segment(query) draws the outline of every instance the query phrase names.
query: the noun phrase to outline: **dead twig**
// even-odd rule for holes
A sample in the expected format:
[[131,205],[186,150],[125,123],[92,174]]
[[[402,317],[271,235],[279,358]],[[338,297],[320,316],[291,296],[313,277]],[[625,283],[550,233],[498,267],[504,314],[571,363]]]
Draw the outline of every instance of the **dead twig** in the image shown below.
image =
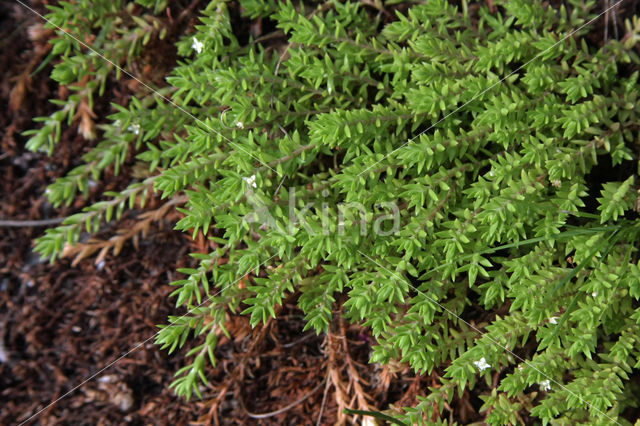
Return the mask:
[[321,425],[322,415],[326,404],[328,392],[331,384],[329,380],[329,373],[327,370],[327,374],[325,378],[325,389],[324,391],[320,409],[319,412],[316,424],[316,426],[320,426]]
[[258,414],[249,412],[246,408],[242,399],[240,400],[242,404],[244,410],[247,415],[252,418],[257,419],[263,419],[275,416],[283,413],[302,403],[314,394],[321,388],[324,386],[327,381],[326,379],[305,395],[299,399],[289,404],[284,407],[277,410],[266,413],[262,413]]
[[620,39],[619,38],[619,37],[617,18],[616,10],[618,6],[617,3],[612,9],[612,15],[614,30],[614,35],[616,40]]
[[49,226],[59,224],[63,222],[67,217],[63,217],[61,218],[54,218],[38,220],[0,220],[0,227],[36,227]]
[[100,250],[95,260],[95,265],[99,264],[106,256],[108,251],[111,249],[116,257],[123,248],[125,242],[131,239],[137,250],[140,235],[146,236],[152,223],[161,221],[172,206],[182,204],[188,201],[187,196],[180,196],[173,199],[164,204],[157,209],[144,212],[138,216],[138,220],[134,225],[127,229],[121,229],[116,234],[106,241],[94,238],[82,243],[76,243],[75,245],[67,244],[64,249],[62,257],[73,257],[72,266],[77,265],[81,260],[90,256],[94,253]]
[[339,341],[339,337],[328,330],[326,345],[328,353],[328,357],[327,372],[329,376],[330,382],[333,386],[335,390],[334,395],[335,401],[338,408],[336,425],[342,425],[346,424],[347,420],[344,410],[349,405],[347,401],[348,393],[346,387],[341,378],[338,356],[341,346]]
[[604,44],[606,44],[608,40],[608,31],[610,16],[609,12],[610,8],[609,0],[605,0],[605,5],[604,3],[605,11],[605,17],[604,22],[605,20],[604,37]]
[[347,337],[345,324],[342,316],[340,314],[339,319],[339,324],[345,361],[350,380],[349,388],[352,388],[355,394],[354,397],[358,404],[358,408],[367,411],[371,411],[370,402],[373,398],[365,392],[362,386],[363,385],[369,386],[370,384],[361,377],[350,354]]
[[283,348],[287,349],[293,347],[302,342],[309,339],[310,338],[315,337],[315,334],[311,333],[309,333],[298,339],[292,342],[285,344],[282,345],[282,349]]

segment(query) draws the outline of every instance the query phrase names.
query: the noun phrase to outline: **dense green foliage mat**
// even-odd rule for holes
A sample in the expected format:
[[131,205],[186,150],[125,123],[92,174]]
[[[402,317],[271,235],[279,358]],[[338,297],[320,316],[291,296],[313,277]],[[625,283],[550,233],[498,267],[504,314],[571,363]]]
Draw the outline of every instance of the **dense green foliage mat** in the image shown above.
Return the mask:
[[[457,391],[480,389],[488,424],[518,424],[523,414],[556,424],[628,424],[623,411],[638,404],[640,353],[640,273],[637,246],[638,74],[639,21],[630,20],[619,39],[594,40],[588,35],[603,12],[593,1],[568,1],[558,7],[527,0],[516,0],[456,6],[443,0],[414,3],[352,2],[304,3],[240,0],[242,16],[273,31],[256,39],[238,31],[238,21],[225,0],[212,0],[202,12],[201,24],[177,43],[180,62],[154,91],[144,91],[98,126],[101,142],[85,156],[86,163],[52,185],[47,192],[53,204],[70,203],[109,167],[117,173],[132,150],[146,171],[124,191],[105,194],[105,200],[73,216],[38,240],[37,251],[53,260],[63,253],[66,244],[80,243],[79,258],[97,252],[82,232],[95,232],[129,208],[141,208],[152,191],[167,200],[186,200],[177,228],[193,234],[203,233],[219,247],[210,253],[197,253],[198,268],[180,270],[187,278],[174,282],[177,305],[189,308],[187,315],[171,317],[156,341],[172,351],[194,337],[198,342],[172,386],[188,399],[206,377],[207,363],[215,363],[215,346],[229,311],[247,313],[255,326],[275,315],[276,307],[293,292],[310,328],[320,333],[328,331],[339,295],[344,295],[343,316],[368,326],[376,340],[370,362],[402,362],[419,372],[441,371],[440,384],[415,406],[386,412],[406,423],[432,423]],[[85,137],[96,136],[89,113],[94,95],[98,97],[118,64],[130,70],[143,56],[148,43],[165,35],[153,12],[163,10],[163,2],[84,1],[54,6],[48,17],[60,32],[50,59],[57,58],[52,77],[73,92],[30,138],[29,148],[54,150],[63,123],[79,116]],[[91,49],[62,34],[61,27],[84,40],[91,34]],[[101,245],[100,257],[113,246]]]

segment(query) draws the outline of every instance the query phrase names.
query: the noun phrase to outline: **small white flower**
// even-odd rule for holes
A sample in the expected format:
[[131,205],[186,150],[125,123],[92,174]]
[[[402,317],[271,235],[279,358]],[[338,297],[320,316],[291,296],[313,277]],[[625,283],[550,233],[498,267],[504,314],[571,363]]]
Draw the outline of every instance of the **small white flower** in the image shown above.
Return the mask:
[[487,363],[486,359],[483,357],[478,361],[474,361],[473,363],[479,370],[481,372],[491,367],[491,365]]
[[239,129],[244,129],[244,125],[243,122],[239,121],[237,122],[236,123],[236,127],[241,128]]
[[524,371],[524,369],[523,365],[519,365],[518,368],[519,371]]
[[557,324],[559,318],[554,316],[554,317],[549,318],[549,323],[553,324]]
[[546,379],[548,380],[543,380],[543,381],[539,383],[539,385],[544,391],[548,391],[551,390],[551,385],[550,380]]
[[193,37],[193,42],[191,46],[193,50],[194,49],[199,55],[201,53],[204,46],[202,42],[201,42],[195,37]]
[[138,135],[140,132],[140,127],[138,124],[134,123],[130,125],[127,130],[134,133],[136,135]]
[[598,292],[597,291],[593,291],[592,293],[592,297],[594,297],[594,298],[598,296]]
[[254,175],[250,176],[252,177],[246,178],[248,177],[243,177],[243,179],[247,184],[248,185],[254,188],[257,188],[256,180],[256,176]]
[[491,177],[494,177],[495,175],[495,173],[492,169],[489,173],[490,178]]

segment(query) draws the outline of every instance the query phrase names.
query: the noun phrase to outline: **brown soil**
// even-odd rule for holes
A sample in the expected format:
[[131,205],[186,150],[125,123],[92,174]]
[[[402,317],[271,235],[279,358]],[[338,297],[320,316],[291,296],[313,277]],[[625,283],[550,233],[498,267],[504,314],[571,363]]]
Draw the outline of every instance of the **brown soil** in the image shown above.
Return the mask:
[[[277,321],[270,321],[266,327],[252,330],[246,317],[230,317],[233,341],[222,339],[216,352],[220,363],[207,371],[211,386],[203,389],[203,398],[187,402],[175,396],[168,386],[184,361],[184,355],[197,341],[170,356],[153,343],[158,324],[166,324],[168,316],[177,314],[168,283],[179,278],[175,268],[191,266],[188,253],[198,250],[198,244],[184,234],[172,230],[176,217],[171,215],[155,225],[137,247],[127,243],[118,257],[109,256],[97,267],[90,259],[73,266],[66,258],[51,265],[42,262],[32,250],[34,240],[47,229],[25,221],[62,218],[95,201],[102,190],[125,187],[128,177],[126,173],[117,177],[108,173],[88,200],[81,197],[71,207],[53,208],[43,195],[47,185],[79,164],[78,158],[91,147],[72,126],[66,129],[53,156],[25,151],[23,131],[36,127],[31,118],[50,114],[55,108],[47,100],[60,94],[49,78],[50,66],[30,77],[48,52],[45,33],[40,40],[28,34],[41,19],[16,3],[4,2],[0,4],[0,61],[3,77],[0,83],[0,220],[16,220],[20,226],[0,226],[0,424],[123,424],[179,425],[192,423],[257,424],[331,424],[344,417],[339,411],[355,397],[364,399],[371,409],[415,403],[415,396],[423,393],[427,379],[416,378],[405,369],[396,373],[367,364],[371,341],[364,329],[336,324],[330,337],[317,336],[311,330],[304,333],[301,313],[293,305],[285,304]],[[112,99],[102,99],[96,109],[109,114],[109,103],[127,91],[116,83]],[[135,210],[116,225],[120,229],[135,221]],[[41,14],[46,11],[40,2],[33,3]],[[334,384],[343,386],[337,393]]]
[[[329,336],[317,336],[311,330],[303,333],[304,321],[292,301],[285,303],[277,320],[269,321],[265,327],[252,329],[246,317],[230,316],[229,323],[233,341],[223,338],[216,352],[219,363],[206,371],[210,386],[203,388],[203,398],[187,402],[175,396],[168,386],[184,361],[187,350],[202,342],[193,342],[170,356],[152,342],[159,324],[166,324],[168,316],[178,314],[169,295],[173,288],[167,284],[179,278],[176,268],[193,265],[188,253],[202,249],[200,243],[172,229],[177,216],[172,213],[151,228],[149,235],[136,246],[128,242],[118,257],[109,256],[98,266],[88,259],[75,266],[63,259],[52,265],[44,263],[32,252],[32,243],[47,227],[24,223],[17,227],[0,226],[0,424],[15,424],[28,420],[28,424],[139,424],[160,425],[205,424],[333,424],[344,419],[341,409],[354,403],[376,410],[415,404],[443,371],[416,377],[405,367],[389,368],[368,364],[371,338],[367,329],[343,325],[338,311]],[[46,186],[78,164],[78,159],[90,147],[73,126],[66,129],[53,157],[25,151],[23,131],[37,126],[32,117],[47,115],[54,110],[48,99],[58,96],[57,87],[48,77],[50,67],[30,76],[47,54],[46,33],[39,39],[28,32],[41,19],[14,2],[1,2],[0,15],[0,218],[20,221],[62,218],[97,200],[96,196],[104,190],[124,188],[130,176],[108,174],[87,200],[81,197],[73,206],[54,209],[43,196]],[[445,407],[444,416],[464,424],[481,421],[487,413],[479,413],[480,398],[467,392]],[[95,108],[103,116],[109,113],[109,102],[121,100],[128,89],[124,83],[113,82],[112,98],[104,97]],[[134,210],[115,225],[121,229],[136,221]],[[40,1],[32,2],[40,12],[46,12]],[[182,8],[197,5],[197,0],[185,3]],[[255,30],[254,24],[245,23],[248,32]]]

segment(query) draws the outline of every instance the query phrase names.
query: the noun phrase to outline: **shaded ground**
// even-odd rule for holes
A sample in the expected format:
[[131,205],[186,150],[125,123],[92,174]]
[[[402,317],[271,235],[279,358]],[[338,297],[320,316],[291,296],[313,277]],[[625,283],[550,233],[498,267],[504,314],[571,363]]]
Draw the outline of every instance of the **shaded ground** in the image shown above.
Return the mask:
[[[329,336],[317,336],[312,332],[303,332],[302,314],[290,303],[285,303],[277,321],[270,321],[264,328],[252,330],[246,317],[229,317],[229,327],[234,341],[222,337],[216,354],[220,363],[206,372],[211,385],[203,390],[204,400],[182,401],[168,387],[174,374],[183,364],[188,347],[170,356],[153,344],[153,335],[170,314],[176,314],[168,283],[177,279],[176,268],[190,266],[188,253],[201,249],[198,243],[171,229],[178,217],[175,213],[166,216],[136,248],[129,242],[117,258],[109,256],[97,267],[89,259],[74,267],[67,259],[53,265],[43,264],[32,251],[32,240],[44,232],[45,226],[0,227],[0,424],[17,424],[61,398],[33,419],[29,424],[130,424],[177,425],[193,423],[250,424],[333,424],[343,419],[341,409],[356,402],[373,410],[415,404],[417,395],[423,395],[443,371],[435,371],[431,376],[415,377],[403,366],[382,367],[368,364],[371,338],[366,329],[342,325],[338,311]],[[35,127],[30,118],[49,114],[53,110],[47,99],[57,96],[56,87],[48,78],[49,68],[32,77],[28,77],[47,54],[46,33],[39,37],[30,31],[40,19],[11,1],[0,3],[0,128],[0,219],[37,220],[63,217],[92,202],[81,198],[70,208],[54,209],[42,196],[47,185],[70,170],[88,147],[74,126],[64,130],[62,140],[53,157],[27,152],[20,132]],[[477,396],[466,394],[445,409],[444,416],[464,424],[481,421],[486,413],[477,413],[481,403]],[[125,174],[117,177],[107,174],[101,186],[93,189],[93,194],[123,187],[130,178]],[[135,211],[122,219],[120,226],[135,222]],[[103,99],[102,113],[108,113],[110,99]],[[476,391],[486,392],[481,383]],[[603,37],[594,35],[594,44]],[[117,360],[136,346],[136,350]]]
[[[33,254],[31,241],[44,232],[44,227],[0,227],[0,424],[12,424],[24,420],[142,341],[149,338],[155,331],[155,324],[164,323],[172,308],[167,283],[172,281],[177,259],[183,259],[190,247],[185,238],[168,225],[155,231],[136,250],[128,246],[118,259],[108,259],[99,271],[89,260],[73,268],[66,259],[53,265],[40,263],[38,256]],[[0,88],[2,110],[0,116],[1,152],[0,157],[0,217],[23,220],[62,217],[82,207],[83,201],[67,209],[55,210],[42,197],[47,184],[68,171],[87,147],[74,128],[66,130],[58,151],[53,158],[27,152],[23,147],[25,140],[19,133],[34,126],[30,118],[50,113],[52,106],[48,101],[55,93],[45,71],[32,78],[27,77],[43,58],[44,46],[30,41],[27,32],[38,19],[16,4],[1,3],[0,39],[0,61],[4,74]],[[103,373],[102,380],[88,383],[41,414],[33,423],[48,424],[183,424],[199,415],[196,404],[185,404],[173,396],[167,388],[180,356],[170,358],[152,344],[152,340]],[[113,177],[106,185],[118,184]]]

